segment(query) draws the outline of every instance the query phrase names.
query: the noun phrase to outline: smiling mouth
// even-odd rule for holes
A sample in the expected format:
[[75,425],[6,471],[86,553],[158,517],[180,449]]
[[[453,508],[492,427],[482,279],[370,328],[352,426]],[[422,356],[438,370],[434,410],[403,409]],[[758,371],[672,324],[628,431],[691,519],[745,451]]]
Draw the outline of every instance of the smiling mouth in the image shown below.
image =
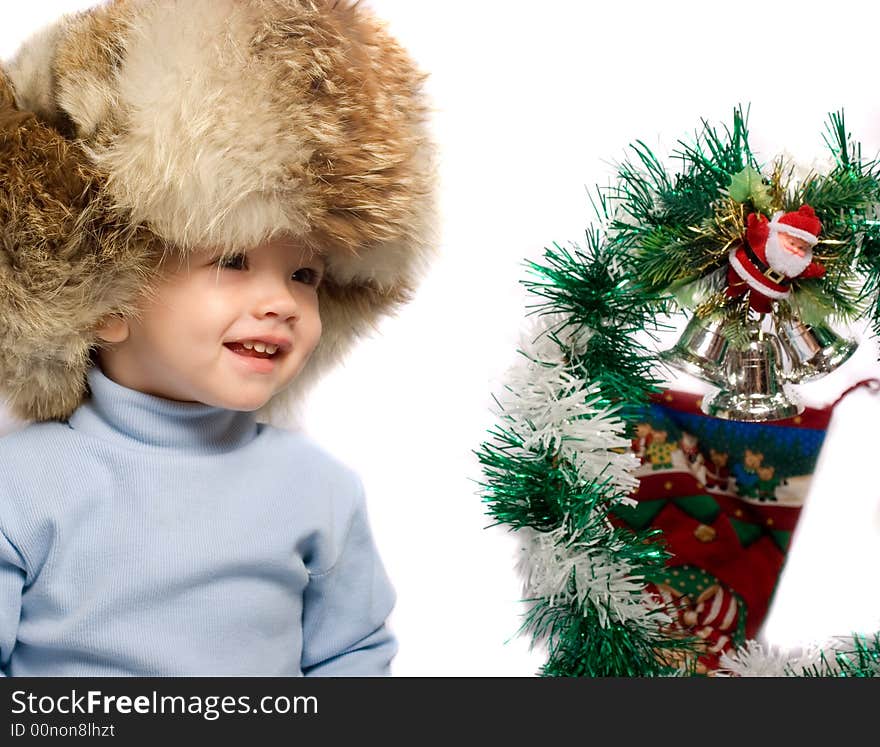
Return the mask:
[[238,343],[225,343],[224,345],[234,353],[248,357],[268,359],[275,359],[280,358],[283,354],[281,349],[277,350],[274,354],[270,354],[267,352],[260,352],[254,349],[249,349]]

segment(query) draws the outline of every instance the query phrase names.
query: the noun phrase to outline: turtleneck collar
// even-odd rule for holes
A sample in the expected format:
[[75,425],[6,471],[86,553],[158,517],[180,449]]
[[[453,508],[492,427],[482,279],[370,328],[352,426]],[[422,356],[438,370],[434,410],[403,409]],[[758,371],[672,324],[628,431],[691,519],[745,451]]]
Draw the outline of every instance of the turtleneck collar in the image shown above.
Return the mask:
[[91,397],[78,407],[67,421],[73,429],[107,440],[117,441],[131,448],[142,447],[165,448],[193,454],[213,454],[231,451],[245,445],[258,435],[260,428],[253,413],[225,409],[201,403],[180,402],[141,392],[121,385],[106,376],[98,366],[92,366],[87,373]]

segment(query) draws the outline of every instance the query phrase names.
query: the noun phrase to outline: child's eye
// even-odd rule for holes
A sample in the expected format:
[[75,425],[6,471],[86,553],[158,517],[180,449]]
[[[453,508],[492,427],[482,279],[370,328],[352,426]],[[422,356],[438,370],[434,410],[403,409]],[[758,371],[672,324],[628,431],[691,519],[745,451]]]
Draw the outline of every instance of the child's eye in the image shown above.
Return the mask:
[[244,262],[247,260],[243,253],[238,254],[232,255],[218,260],[218,264],[221,268],[238,269],[243,269]]
[[293,274],[293,279],[298,282],[302,282],[309,285],[318,286],[321,276],[319,272],[315,269],[306,267],[300,269]]

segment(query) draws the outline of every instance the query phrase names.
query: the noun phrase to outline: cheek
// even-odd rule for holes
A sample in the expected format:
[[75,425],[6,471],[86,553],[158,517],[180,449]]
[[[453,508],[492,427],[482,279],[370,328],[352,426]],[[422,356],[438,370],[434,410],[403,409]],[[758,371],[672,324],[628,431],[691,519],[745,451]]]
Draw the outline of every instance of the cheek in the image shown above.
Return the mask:
[[213,342],[222,336],[223,326],[229,315],[229,305],[223,303],[218,294],[206,293],[192,287],[188,292],[168,293],[149,308],[144,316],[142,331],[152,347],[167,354],[177,355],[188,350],[195,352],[197,348]]
[[298,325],[301,339],[304,343],[308,343],[312,349],[317,345],[322,333],[322,323],[320,313],[318,296],[314,294],[297,300],[300,308],[300,317]]
[[319,314],[316,312],[309,326],[309,336],[310,350],[314,350],[320,340],[322,332],[322,323]]

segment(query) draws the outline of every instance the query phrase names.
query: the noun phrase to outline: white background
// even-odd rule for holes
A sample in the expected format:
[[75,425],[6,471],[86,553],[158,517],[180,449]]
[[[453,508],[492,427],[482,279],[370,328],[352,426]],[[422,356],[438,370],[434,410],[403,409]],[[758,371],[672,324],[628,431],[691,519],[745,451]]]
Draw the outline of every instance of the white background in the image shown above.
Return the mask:
[[[592,217],[586,188],[608,182],[628,143],[640,138],[661,156],[670,153],[679,137],[690,137],[703,118],[717,124],[729,123],[734,105],[751,103],[751,144],[764,162],[785,151],[804,165],[826,157],[822,134],[828,112],[844,107],[848,126],[872,156],[880,144],[880,105],[874,35],[880,14],[867,3],[842,0],[830,6],[799,3],[612,2],[599,7],[570,1],[372,0],[371,4],[431,77],[429,85],[435,106],[434,129],[441,148],[442,245],[440,257],[415,302],[400,317],[383,324],[381,335],[356,349],[344,367],[323,382],[312,398],[306,421],[311,434],[361,473],[368,491],[374,532],[399,596],[392,622],[402,645],[393,671],[398,675],[532,675],[544,660],[515,634],[519,621],[519,583],[514,573],[515,541],[504,528],[490,528],[476,489],[480,471],[473,454],[491,425],[490,399],[514,358],[527,301],[520,287],[524,258],[538,258],[546,244],[579,240]],[[91,1],[59,0],[3,5],[0,11],[0,57],[10,56],[26,34],[60,13],[92,5]],[[788,608],[773,610],[776,640],[784,642],[825,604],[805,563],[797,573],[792,561],[790,577],[782,580]],[[830,402],[851,383],[879,371],[869,342],[844,369],[801,391],[809,405]],[[823,531],[798,537],[799,554],[838,564],[828,577],[861,573],[872,592],[875,586],[857,557],[834,561],[848,537]],[[828,505],[836,480],[824,480],[832,486],[809,503]],[[850,594],[835,601],[841,612],[858,601]],[[838,513],[864,524],[845,504]],[[822,466],[828,474],[844,468],[828,460]]]

